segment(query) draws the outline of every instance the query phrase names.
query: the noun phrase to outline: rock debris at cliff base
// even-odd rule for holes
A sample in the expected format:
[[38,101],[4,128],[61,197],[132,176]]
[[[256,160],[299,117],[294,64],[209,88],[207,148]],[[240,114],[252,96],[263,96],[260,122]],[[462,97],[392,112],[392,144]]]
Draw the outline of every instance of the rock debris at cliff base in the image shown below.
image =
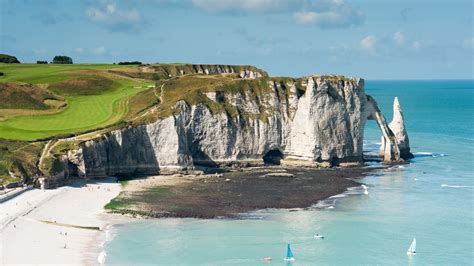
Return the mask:
[[129,181],[120,196],[113,200],[118,204],[112,208],[112,212],[151,217],[190,217],[201,218],[234,217],[239,214],[259,209],[274,208],[307,208],[317,203],[318,201],[343,192],[348,188],[361,185],[351,179],[364,177],[374,170],[373,168],[333,169],[282,168],[278,167],[221,174],[190,176],[158,176]]

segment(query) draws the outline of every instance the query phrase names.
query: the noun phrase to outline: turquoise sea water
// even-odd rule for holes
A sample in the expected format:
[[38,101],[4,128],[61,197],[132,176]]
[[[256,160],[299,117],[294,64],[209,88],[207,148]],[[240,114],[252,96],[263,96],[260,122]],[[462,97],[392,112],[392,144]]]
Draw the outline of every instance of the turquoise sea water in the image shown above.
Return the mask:
[[[268,210],[251,213],[250,219],[232,220],[167,219],[142,221],[115,227],[111,231],[114,238],[106,244],[106,264],[223,265],[285,265],[286,243],[291,243],[296,260],[289,265],[471,265],[474,261],[474,160],[474,81],[438,81],[366,81],[366,93],[375,97],[388,120],[391,121],[393,96],[398,96],[403,107],[412,149],[416,156],[412,163],[403,167],[384,170],[362,180],[368,187],[369,194],[365,196],[360,188],[353,189],[348,195],[337,197],[319,204],[320,208],[290,212],[286,210]],[[377,149],[380,135],[374,121],[366,126],[365,149],[370,150]],[[417,239],[417,255],[410,259],[405,253],[413,237]],[[324,240],[313,240],[315,232],[327,236]],[[273,262],[263,262],[262,257],[273,257]]]

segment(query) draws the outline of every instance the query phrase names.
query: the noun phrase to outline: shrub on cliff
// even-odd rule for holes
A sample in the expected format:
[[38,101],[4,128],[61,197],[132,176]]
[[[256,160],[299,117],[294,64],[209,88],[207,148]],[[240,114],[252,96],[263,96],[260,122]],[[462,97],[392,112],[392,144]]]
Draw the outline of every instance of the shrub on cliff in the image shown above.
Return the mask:
[[143,63],[139,61],[126,61],[124,62],[119,62],[118,65],[140,65]]
[[0,54],[0,63],[20,63],[20,61],[18,61],[18,59],[14,56],[12,56],[4,54]]
[[55,64],[73,64],[72,58],[71,58],[67,56],[55,56],[53,59],[52,63]]

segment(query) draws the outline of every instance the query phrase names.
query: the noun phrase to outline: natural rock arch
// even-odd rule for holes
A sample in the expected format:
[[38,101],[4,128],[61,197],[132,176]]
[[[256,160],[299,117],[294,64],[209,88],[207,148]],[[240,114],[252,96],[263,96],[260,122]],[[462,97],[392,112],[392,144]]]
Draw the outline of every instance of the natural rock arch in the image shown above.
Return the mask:
[[367,100],[369,109],[367,118],[370,120],[375,120],[380,130],[381,130],[382,138],[380,150],[380,154],[383,158],[384,162],[390,163],[403,161],[403,159],[409,159],[414,157],[410,152],[408,136],[405,128],[403,115],[401,106],[396,96],[394,100],[393,113],[394,111],[392,122],[388,125],[384,116],[379,108],[377,103],[371,96],[367,95]]

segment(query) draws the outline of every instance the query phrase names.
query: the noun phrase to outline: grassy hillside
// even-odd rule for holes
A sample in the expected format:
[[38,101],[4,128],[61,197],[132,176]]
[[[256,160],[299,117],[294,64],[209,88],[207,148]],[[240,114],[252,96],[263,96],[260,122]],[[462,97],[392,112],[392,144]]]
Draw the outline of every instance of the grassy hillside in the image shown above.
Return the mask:
[[42,110],[46,109],[51,108],[54,101],[61,101],[61,99],[52,93],[46,90],[34,85],[28,84],[4,83],[0,83],[0,109],[37,109]]
[[46,65],[30,64],[4,64],[0,63],[0,72],[4,72],[4,76],[0,78],[0,82],[10,81],[37,84],[48,84],[68,79],[78,75],[73,72],[76,71],[93,71],[97,72],[106,70],[123,68],[124,66],[113,65],[109,64],[85,64],[67,65],[59,64],[61,65],[50,64]]
[[[38,174],[48,176],[56,173],[61,170],[55,166],[62,155],[79,142],[98,137],[105,132],[130,124],[139,124],[153,121],[171,114],[177,101],[184,100],[190,104],[203,103],[214,112],[225,112],[230,115],[235,115],[238,111],[234,106],[224,103],[215,103],[203,94],[209,91],[234,91],[251,90],[253,95],[258,98],[268,91],[268,80],[266,72],[250,66],[195,65],[189,64],[166,64],[133,66],[103,65],[7,64],[0,64],[0,72],[5,73],[0,78],[0,185],[31,180]],[[244,70],[257,71],[266,77],[256,80],[240,80],[238,73]],[[44,147],[48,147],[46,154],[39,167],[39,160]],[[84,134],[72,140],[66,141],[60,139],[66,136],[75,136]],[[263,117],[266,110],[262,110]],[[48,140],[53,140],[47,145]]]
[[[109,74],[106,70],[116,68],[116,65],[0,65],[0,70],[6,74],[0,80],[0,88],[9,88],[1,91],[0,96],[7,96],[0,101],[0,109],[11,109],[3,111],[3,120],[0,120],[0,138],[22,140],[30,140],[41,139],[61,134],[72,134],[107,126],[118,122],[127,114],[129,97],[142,91],[144,86],[153,84],[152,82],[123,77]],[[56,108],[55,112],[29,112],[24,109],[47,109]],[[64,99],[63,108],[58,108],[56,101]]]

